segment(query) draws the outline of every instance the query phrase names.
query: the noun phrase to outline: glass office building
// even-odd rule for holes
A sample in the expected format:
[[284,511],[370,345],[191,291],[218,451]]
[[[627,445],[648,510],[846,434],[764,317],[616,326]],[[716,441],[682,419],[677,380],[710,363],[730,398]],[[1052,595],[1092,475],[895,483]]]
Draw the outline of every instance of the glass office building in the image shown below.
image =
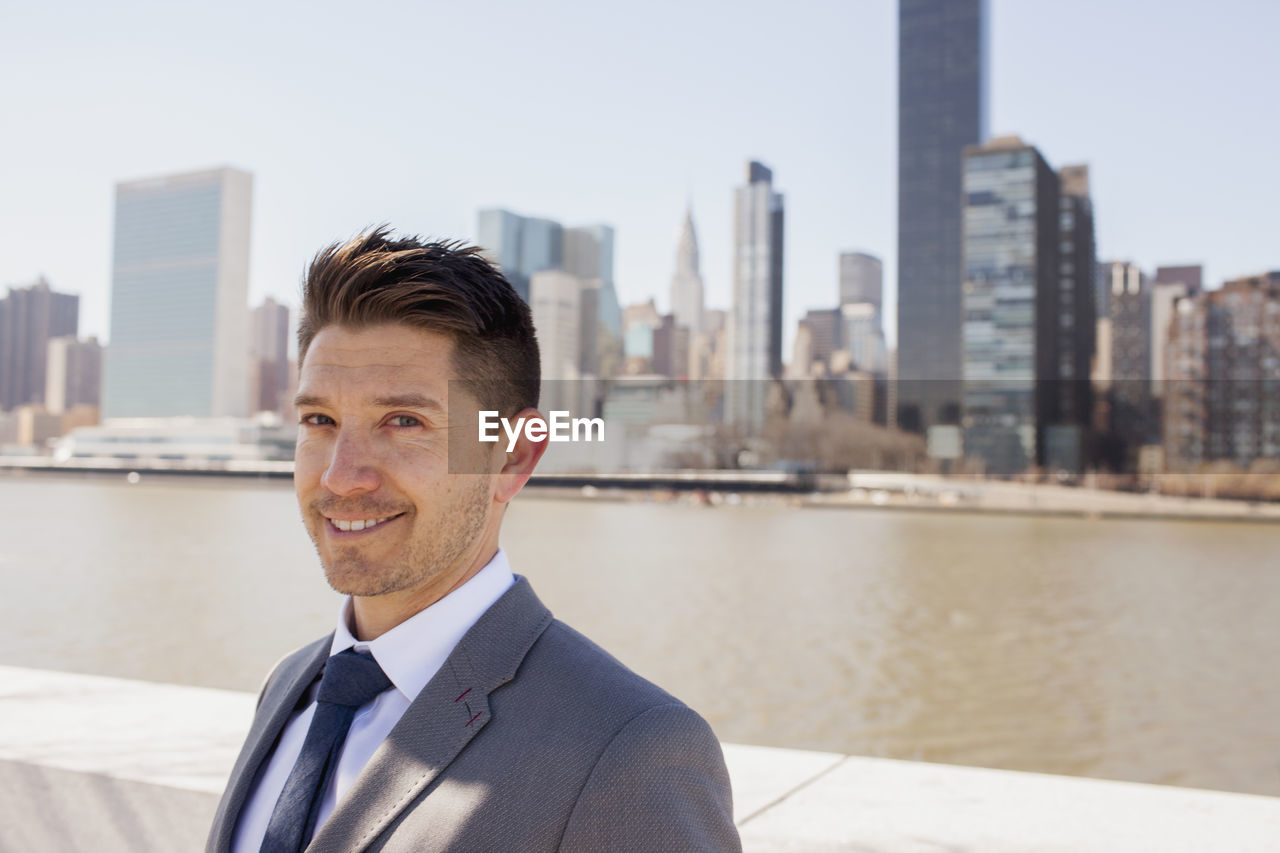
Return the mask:
[[563,229],[563,270],[586,280],[599,280],[597,313],[599,323],[605,333],[620,339],[622,322],[621,306],[617,297],[614,282],[614,245],[615,231],[610,225],[599,224],[567,228]]
[[106,353],[103,402],[103,417],[244,416],[248,408],[248,268],[252,175],[230,167],[120,183],[116,188],[110,343]]
[[966,456],[983,460],[988,473],[1013,475],[1042,460],[1042,437],[1038,430],[1046,425],[1047,387],[1037,383],[1053,376],[1058,259],[1059,179],[1037,150],[1013,136],[970,148],[965,155],[964,259],[962,359],[963,391],[963,448]]
[[[600,224],[566,228],[557,221],[524,216],[507,210],[494,208],[479,211],[477,219],[478,242],[490,260],[496,263],[521,297],[532,306],[539,298],[531,284],[538,273],[564,272],[578,282],[579,292],[575,299],[581,319],[573,334],[580,344],[578,359],[573,367],[577,375],[599,376],[615,370],[622,357],[622,315],[613,280],[615,230],[611,226]],[[563,290],[563,277],[549,276],[543,281],[556,292]],[[540,338],[544,330],[538,327]]]
[[727,376],[730,381],[726,409],[729,420],[752,429],[763,424],[768,381],[782,376],[782,345],[784,197],[773,189],[771,169],[752,160],[747,167],[747,183],[734,190],[734,239],[732,307],[729,328]]
[[478,242],[492,261],[497,264],[521,297],[528,303],[530,296],[530,278],[535,272],[563,269],[564,230],[560,223],[550,220],[524,216],[502,209],[485,209],[478,212]]
[[985,0],[899,0],[898,201],[898,311],[897,360],[899,426],[922,433],[939,424],[954,430],[958,421],[960,400],[962,247],[962,158],[965,147],[982,142],[986,135],[987,75],[987,5]]

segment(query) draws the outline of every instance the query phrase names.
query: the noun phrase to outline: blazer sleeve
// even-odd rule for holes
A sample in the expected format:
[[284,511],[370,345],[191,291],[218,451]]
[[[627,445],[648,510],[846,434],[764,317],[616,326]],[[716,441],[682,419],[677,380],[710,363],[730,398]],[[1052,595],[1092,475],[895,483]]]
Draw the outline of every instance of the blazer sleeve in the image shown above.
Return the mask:
[[719,743],[706,721],[686,706],[677,703],[652,707],[632,719],[615,735],[598,759],[571,814],[560,847],[561,853],[673,851],[736,853],[742,848],[733,820],[730,782]]

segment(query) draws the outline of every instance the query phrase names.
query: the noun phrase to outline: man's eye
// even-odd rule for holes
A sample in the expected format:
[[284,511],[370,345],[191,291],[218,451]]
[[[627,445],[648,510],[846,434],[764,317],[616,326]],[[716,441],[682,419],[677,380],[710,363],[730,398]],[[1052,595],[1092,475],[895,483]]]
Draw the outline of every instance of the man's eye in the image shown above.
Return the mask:
[[421,426],[422,422],[417,417],[406,415],[397,415],[392,417],[387,421],[390,425],[398,427],[408,427]]
[[308,414],[301,417],[301,423],[312,426],[332,425],[334,422],[329,416],[321,414]]

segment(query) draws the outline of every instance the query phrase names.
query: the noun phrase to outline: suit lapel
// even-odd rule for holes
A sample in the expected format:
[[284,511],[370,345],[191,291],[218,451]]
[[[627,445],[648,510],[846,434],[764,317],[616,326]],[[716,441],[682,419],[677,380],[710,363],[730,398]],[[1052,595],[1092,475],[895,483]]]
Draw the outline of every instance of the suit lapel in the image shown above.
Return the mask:
[[214,829],[209,850],[223,853],[230,850],[236,824],[263,761],[269,756],[280,733],[304,693],[319,673],[328,655],[332,640],[330,635],[296,652],[283,661],[265,688],[259,708],[231,774],[229,785],[220,802],[214,821]]
[[551,613],[541,604],[523,576],[469,630],[438,672],[416,698],[307,848],[307,853],[332,853],[362,850],[398,818],[445,769],[491,719],[488,694],[513,678],[528,649],[552,620]]

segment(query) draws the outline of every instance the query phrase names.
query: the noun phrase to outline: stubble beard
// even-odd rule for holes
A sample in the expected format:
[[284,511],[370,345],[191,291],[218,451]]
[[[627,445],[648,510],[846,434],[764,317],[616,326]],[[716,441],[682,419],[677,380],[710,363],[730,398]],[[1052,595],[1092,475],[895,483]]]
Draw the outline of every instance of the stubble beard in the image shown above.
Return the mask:
[[[425,529],[414,535],[398,549],[383,557],[373,558],[365,556],[363,547],[355,545],[339,547],[327,559],[319,544],[320,531],[310,531],[330,587],[340,594],[364,597],[380,596],[421,586],[447,573],[483,533],[490,499],[486,476],[467,476],[460,479],[458,498]],[[415,524],[424,522],[412,511],[394,523]],[[312,517],[321,525],[328,524],[317,506],[312,506]]]

